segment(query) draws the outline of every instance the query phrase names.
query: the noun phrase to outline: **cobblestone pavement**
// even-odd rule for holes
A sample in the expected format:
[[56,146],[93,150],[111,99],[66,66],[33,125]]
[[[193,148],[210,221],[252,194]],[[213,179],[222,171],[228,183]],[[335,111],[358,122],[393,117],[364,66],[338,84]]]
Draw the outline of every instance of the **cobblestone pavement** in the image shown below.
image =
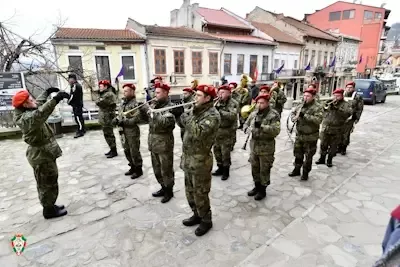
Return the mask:
[[[400,162],[400,124],[400,97],[392,96],[382,105],[366,106],[363,116],[352,137],[352,143],[347,156],[339,156],[334,159],[334,167],[315,166],[307,183],[286,176],[293,167],[292,147],[287,137],[285,126],[288,110],[284,114],[282,120],[282,130],[277,142],[276,160],[272,172],[272,184],[267,190],[267,198],[259,203],[245,194],[253,185],[246,151],[241,149],[246,136],[240,132],[233,156],[233,166],[230,179],[226,182],[214,177],[211,194],[214,228],[206,235],[199,238],[194,235],[195,228],[182,226],[181,221],[192,214],[185,198],[183,173],[179,168],[181,149],[179,129],[175,130],[175,198],[167,204],[162,204],[150,194],[159,188],[152,172],[150,157],[147,147],[147,126],[142,126],[141,149],[145,165],[143,177],[134,181],[123,175],[128,167],[119,142],[119,157],[107,160],[103,154],[107,149],[100,131],[89,132],[84,138],[74,140],[70,134],[58,140],[65,154],[58,160],[60,191],[58,203],[66,205],[69,214],[61,219],[43,220],[32,171],[25,158],[26,145],[20,140],[0,141],[1,160],[0,168],[0,267],[27,266],[212,266],[370,266],[381,252],[380,245],[390,211],[400,202],[400,178],[394,174]],[[22,256],[16,256],[9,243],[15,233],[22,233],[27,239],[27,246]]]

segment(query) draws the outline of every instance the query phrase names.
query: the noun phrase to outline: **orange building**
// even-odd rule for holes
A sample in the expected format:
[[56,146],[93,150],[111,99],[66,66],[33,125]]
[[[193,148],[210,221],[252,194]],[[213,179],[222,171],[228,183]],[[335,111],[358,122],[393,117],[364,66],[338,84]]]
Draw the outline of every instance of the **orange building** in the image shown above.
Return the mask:
[[378,65],[384,50],[384,40],[386,39],[387,31],[391,28],[386,26],[386,21],[388,18],[391,11],[382,7],[377,7],[341,1],[338,1],[314,13],[305,15],[305,20],[309,23],[323,30],[339,32],[343,34],[355,37],[361,40],[359,51],[358,60],[362,58],[361,63],[357,65],[357,71],[362,74],[367,69],[374,68]]

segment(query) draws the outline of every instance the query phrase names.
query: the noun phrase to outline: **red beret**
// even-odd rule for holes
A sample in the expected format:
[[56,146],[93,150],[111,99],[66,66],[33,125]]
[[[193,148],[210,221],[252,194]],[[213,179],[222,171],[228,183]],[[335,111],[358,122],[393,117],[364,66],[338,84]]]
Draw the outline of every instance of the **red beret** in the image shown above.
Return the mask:
[[350,82],[346,84],[346,87],[350,85],[354,87],[355,86],[355,82]]
[[161,76],[157,76],[153,79],[157,79],[162,80],[162,77]]
[[99,81],[98,85],[102,85],[100,84],[105,85],[111,85],[111,83],[107,80],[102,80],[100,81]]
[[397,205],[397,209],[396,207],[391,213],[391,216],[399,220],[400,218],[400,205],[398,207]]
[[166,84],[160,83],[156,83],[155,86],[155,88],[160,88],[166,91],[170,91],[170,86],[169,86]]
[[270,86],[267,85],[263,85],[259,87],[261,88],[258,90],[262,91],[260,90],[265,90],[270,91],[271,87],[270,89]]
[[185,88],[183,89],[184,93],[185,91],[191,93],[193,92],[193,89],[189,87]]
[[266,94],[258,95],[255,100],[256,102],[260,99],[264,99],[268,101],[270,99],[270,95],[268,93]]
[[14,108],[18,108],[28,99],[30,95],[28,91],[26,90],[20,90],[13,96],[12,101],[12,105]]
[[317,91],[313,88],[306,88],[308,89],[304,90],[304,93],[309,93],[313,95],[316,95]]
[[236,88],[237,87],[237,83],[236,82],[233,82],[229,83],[229,86],[232,85]]
[[340,88],[338,88],[334,90],[333,93],[334,94],[344,94],[344,89]]
[[223,85],[219,87],[218,86],[218,90],[227,90],[231,91],[231,87],[230,89],[229,85]]
[[200,85],[195,89],[202,92],[212,97],[213,98],[215,98],[217,96],[217,92],[215,88],[215,87],[207,85]]
[[314,83],[312,83],[307,86],[310,87],[310,86],[314,88],[315,90],[317,87],[318,86]]
[[132,89],[132,90],[136,90],[136,88],[134,84],[132,83],[126,83],[128,84],[124,84],[122,88],[128,87]]

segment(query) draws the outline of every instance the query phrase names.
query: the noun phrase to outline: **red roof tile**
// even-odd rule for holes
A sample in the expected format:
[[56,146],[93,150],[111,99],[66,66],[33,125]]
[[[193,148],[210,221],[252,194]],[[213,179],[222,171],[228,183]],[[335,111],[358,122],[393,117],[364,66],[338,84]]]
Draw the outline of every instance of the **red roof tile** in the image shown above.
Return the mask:
[[197,39],[214,40],[218,40],[217,38],[207,33],[197,31],[193,29],[185,27],[172,27],[156,26],[146,25],[145,28],[146,30],[146,34],[151,35],[159,36],[185,38]]
[[309,24],[307,24],[291,17],[284,17],[282,20],[291,25],[297,28],[301,31],[306,35],[312,37],[317,38],[334,41],[338,41],[339,40],[335,37]]
[[213,36],[217,37],[224,40],[231,42],[241,43],[258,44],[275,45],[275,43],[268,40],[253,36],[243,35],[235,35],[221,34],[215,35],[217,34],[213,34]]
[[229,14],[222,10],[211,9],[207,8],[197,8],[195,11],[206,20],[208,24],[227,26],[237,28],[247,29],[251,29],[251,27],[250,27],[233,16],[229,15]]
[[144,41],[144,38],[134,32],[130,30],[124,29],[102,29],[80,28],[58,28],[54,38],[52,38],[53,40],[62,39],[88,40],[95,40],[116,41]]
[[294,44],[298,45],[302,45],[303,43],[295,38],[283,32],[269,24],[256,22],[251,22],[254,27],[255,27],[266,34],[272,37],[276,42]]

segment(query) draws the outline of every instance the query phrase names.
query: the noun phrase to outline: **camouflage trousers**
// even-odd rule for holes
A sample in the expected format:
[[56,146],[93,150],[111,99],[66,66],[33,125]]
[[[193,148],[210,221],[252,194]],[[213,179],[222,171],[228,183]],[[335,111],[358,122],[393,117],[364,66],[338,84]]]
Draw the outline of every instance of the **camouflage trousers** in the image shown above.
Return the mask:
[[210,203],[209,194],[211,187],[211,169],[210,171],[200,172],[190,172],[186,171],[184,172],[185,182],[185,188],[186,196],[188,203],[192,210],[195,215],[201,217],[203,222],[211,222],[212,218]]
[[116,139],[114,134],[113,127],[111,126],[103,126],[102,129],[104,137],[110,149],[115,149],[116,147]]
[[180,133],[181,137],[182,142],[183,141],[183,137],[185,132],[185,129],[183,128],[180,129],[181,135]]
[[213,145],[213,151],[217,164],[217,165],[221,165],[227,167],[231,165],[231,153],[233,150],[235,143],[229,143],[225,144],[220,142]]
[[121,142],[124,149],[124,152],[127,159],[130,164],[131,167],[142,167],[143,163],[142,157],[140,151],[140,136],[133,136],[121,134]]
[[50,161],[32,166],[37,184],[37,189],[40,202],[43,207],[52,207],[56,202],[58,195],[59,191],[58,182],[58,168],[55,159],[54,161]]
[[321,139],[320,146],[320,152],[321,156],[326,156],[327,154],[333,157],[336,156],[338,144],[339,144],[342,133],[332,133],[322,132],[321,134],[320,141]]
[[352,132],[354,126],[354,122],[355,121],[351,120],[347,122],[346,122],[344,126],[342,137],[339,141],[339,146],[343,146],[347,147],[350,143],[350,136]]
[[166,187],[170,186],[174,186],[174,177],[173,160],[174,156],[173,154],[173,150],[169,151],[167,151],[163,153],[157,153],[151,152],[151,157],[153,169],[155,176],[157,180],[160,185]]
[[255,153],[251,153],[250,158],[251,168],[253,180],[256,183],[260,183],[264,186],[268,186],[270,183],[270,175],[271,169],[273,165],[274,159],[274,155],[272,154],[260,155],[256,155]]
[[295,160],[294,165],[299,168],[303,165],[303,170],[310,172],[312,168],[312,160],[314,155],[315,155],[317,148],[317,141],[319,140],[311,141],[306,141],[299,139],[301,138],[296,138],[294,145],[294,152]]

